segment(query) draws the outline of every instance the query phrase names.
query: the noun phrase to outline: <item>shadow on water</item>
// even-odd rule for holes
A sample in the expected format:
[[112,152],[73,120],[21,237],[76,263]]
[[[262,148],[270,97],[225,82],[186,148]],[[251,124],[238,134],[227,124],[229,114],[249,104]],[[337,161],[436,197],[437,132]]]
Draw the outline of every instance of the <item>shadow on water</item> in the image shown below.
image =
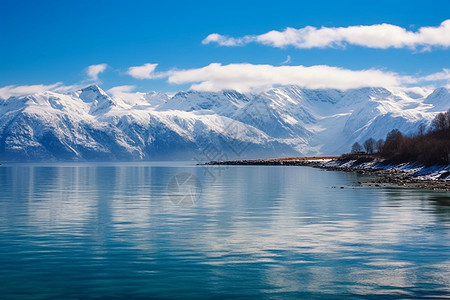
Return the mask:
[[450,223],[450,195],[431,195],[427,200],[431,203],[433,204],[433,208],[434,208],[433,212],[436,217],[440,222],[445,223]]
[[450,196],[432,196],[428,199],[431,201],[436,202],[434,203],[438,206],[448,207],[448,211],[450,212]]

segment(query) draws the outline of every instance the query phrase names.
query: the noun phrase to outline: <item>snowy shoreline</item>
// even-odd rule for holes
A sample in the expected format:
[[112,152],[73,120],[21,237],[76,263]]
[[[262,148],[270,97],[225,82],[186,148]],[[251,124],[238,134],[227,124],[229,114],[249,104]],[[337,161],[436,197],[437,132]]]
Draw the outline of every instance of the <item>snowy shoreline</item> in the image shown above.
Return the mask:
[[373,184],[377,186],[388,184],[416,188],[438,190],[450,192],[450,165],[438,166],[424,166],[413,162],[407,163],[394,163],[383,159],[364,156],[358,157],[343,157],[335,159],[322,159],[319,157],[316,159],[285,159],[246,160],[224,161],[212,161],[206,164],[215,165],[255,165],[278,166],[306,166],[330,170],[350,172],[356,172],[361,174],[372,175],[375,177],[373,180],[363,183],[368,184]]
[[359,158],[340,158],[326,162],[322,162],[322,166],[317,166],[330,170],[356,172],[375,176],[375,179],[369,182],[376,185],[385,184],[391,184],[408,187],[427,189],[440,190],[450,192],[450,165],[439,165],[427,166],[421,165],[415,162],[401,163],[396,163],[384,159],[367,157],[361,157]]

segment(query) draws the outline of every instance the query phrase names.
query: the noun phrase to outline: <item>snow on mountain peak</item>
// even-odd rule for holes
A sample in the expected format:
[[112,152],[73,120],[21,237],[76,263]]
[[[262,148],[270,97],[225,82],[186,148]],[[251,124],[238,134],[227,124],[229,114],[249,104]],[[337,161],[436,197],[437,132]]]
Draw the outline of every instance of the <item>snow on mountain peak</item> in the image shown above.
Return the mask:
[[77,93],[79,94],[79,98],[86,102],[92,102],[101,98],[106,99],[104,98],[109,98],[109,95],[105,92],[97,85],[91,85],[87,87],[82,89]]
[[439,112],[440,111],[444,111],[450,108],[450,92],[448,88],[442,87],[434,90],[424,101],[425,104],[429,104],[433,105],[433,111]]
[[76,97],[80,99],[84,102],[91,105],[90,110],[90,114],[96,114],[104,112],[108,110],[117,103],[104,91],[97,85],[91,85],[84,88],[72,94]]
[[[259,94],[243,94],[235,91],[205,92],[192,91],[180,92],[171,97],[167,94],[158,92],[140,93],[125,92],[111,97],[95,84],[74,92],[66,94],[46,92],[23,97],[16,97],[3,101],[0,106],[0,155],[3,160],[39,160],[60,159],[67,160],[80,159],[125,160],[190,158],[209,159],[201,156],[202,150],[213,147],[227,154],[228,158],[242,158],[332,154],[346,152],[355,141],[362,143],[368,138],[383,139],[389,131],[396,128],[407,134],[416,132],[420,123],[429,124],[438,111],[446,111],[450,106],[450,91],[445,88],[437,89],[426,97],[426,93],[406,90],[390,90],[382,88],[365,88],[345,91],[335,90],[310,90],[294,86],[277,87]],[[245,151],[238,151],[243,144]]]
[[248,96],[239,93],[235,91],[229,91],[225,90],[220,92],[185,91],[176,93],[172,98],[168,99],[165,103],[158,107],[158,111],[171,110],[194,111],[202,111],[209,110],[222,115],[227,114],[232,110],[240,107],[249,100]]

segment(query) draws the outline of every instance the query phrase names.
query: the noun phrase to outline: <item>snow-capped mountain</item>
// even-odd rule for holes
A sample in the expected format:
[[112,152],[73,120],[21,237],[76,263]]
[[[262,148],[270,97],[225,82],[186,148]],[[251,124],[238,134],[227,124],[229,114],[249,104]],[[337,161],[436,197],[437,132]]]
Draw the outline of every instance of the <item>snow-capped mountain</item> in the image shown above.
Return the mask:
[[195,159],[199,161],[260,157],[275,157],[309,155],[332,155],[347,152],[355,141],[362,142],[371,137],[377,139],[384,138],[389,131],[396,128],[407,134],[416,132],[421,122],[428,126],[436,113],[450,108],[450,94],[448,89],[440,88],[430,92],[406,90],[392,91],[382,88],[366,88],[346,91],[332,90],[308,90],[293,86],[275,88],[259,94],[243,94],[233,91],[211,92],[180,92],[172,96],[164,93],[127,93],[111,96],[94,84],[78,91],[62,94],[49,91],[26,96],[0,99],[0,161],[47,160],[120,160]]

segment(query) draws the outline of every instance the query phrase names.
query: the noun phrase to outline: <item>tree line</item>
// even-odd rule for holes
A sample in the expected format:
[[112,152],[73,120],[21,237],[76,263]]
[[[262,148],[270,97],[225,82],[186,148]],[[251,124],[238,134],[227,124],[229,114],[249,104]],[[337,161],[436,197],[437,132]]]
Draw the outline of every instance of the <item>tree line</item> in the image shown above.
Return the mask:
[[417,134],[410,136],[404,136],[399,130],[394,129],[388,133],[385,140],[381,139],[378,141],[372,138],[367,139],[362,145],[356,142],[352,146],[351,153],[358,154],[360,153],[375,154],[383,158],[399,162],[418,162],[426,165],[445,164],[450,164],[450,109],[446,112],[440,113],[436,115],[431,124],[431,128],[427,132],[425,124],[421,124]]

